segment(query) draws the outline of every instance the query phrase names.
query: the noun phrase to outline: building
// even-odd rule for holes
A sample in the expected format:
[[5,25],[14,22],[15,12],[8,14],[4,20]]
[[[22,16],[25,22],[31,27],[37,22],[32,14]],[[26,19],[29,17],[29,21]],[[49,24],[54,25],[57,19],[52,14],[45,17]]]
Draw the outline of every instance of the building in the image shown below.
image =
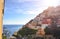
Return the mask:
[[0,0],[0,39],[2,39],[2,23],[3,11],[3,6],[4,0]]

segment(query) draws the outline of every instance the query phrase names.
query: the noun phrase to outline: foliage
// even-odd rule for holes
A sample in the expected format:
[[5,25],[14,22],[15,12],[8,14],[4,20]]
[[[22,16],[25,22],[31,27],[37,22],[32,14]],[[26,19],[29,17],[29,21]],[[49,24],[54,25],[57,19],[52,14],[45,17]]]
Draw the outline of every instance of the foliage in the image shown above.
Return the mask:
[[26,27],[22,28],[22,29],[18,31],[18,35],[19,34],[22,36],[26,36],[34,34],[36,34],[36,32],[37,30],[32,29]]
[[3,27],[3,33],[2,37],[3,35],[3,39],[7,39],[7,36],[9,39],[10,35],[10,31],[7,31],[9,30],[5,27]]
[[52,34],[52,30],[47,27],[46,27],[44,31],[45,31],[45,34],[49,35],[47,34]]
[[3,35],[2,34],[2,39],[7,39],[7,37]]
[[53,35],[55,37],[59,37],[60,35],[60,29],[56,28],[57,29],[51,29],[50,27],[50,30],[47,26],[45,29],[45,34],[48,35]]
[[57,37],[60,36],[60,30],[58,29],[54,29],[53,32],[53,36]]

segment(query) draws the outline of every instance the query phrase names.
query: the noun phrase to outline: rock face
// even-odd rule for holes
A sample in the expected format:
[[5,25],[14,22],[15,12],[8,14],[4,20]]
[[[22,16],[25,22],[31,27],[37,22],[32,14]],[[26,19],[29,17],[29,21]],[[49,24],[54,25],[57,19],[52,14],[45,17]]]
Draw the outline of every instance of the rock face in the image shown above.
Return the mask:
[[[44,29],[47,26],[51,27],[51,28],[54,28],[58,26],[60,26],[60,6],[57,6],[57,7],[49,7],[41,13],[35,17],[36,17],[28,22],[27,24],[24,25],[24,27],[27,27],[32,29],[37,29],[38,30],[37,34],[44,34],[45,32],[44,32]],[[57,24],[57,26],[52,26],[52,22],[53,22]],[[39,32],[42,32],[42,33],[39,33]],[[42,30],[42,31],[39,30]],[[41,29],[40,28],[41,28]],[[43,30],[42,29],[43,29]]]

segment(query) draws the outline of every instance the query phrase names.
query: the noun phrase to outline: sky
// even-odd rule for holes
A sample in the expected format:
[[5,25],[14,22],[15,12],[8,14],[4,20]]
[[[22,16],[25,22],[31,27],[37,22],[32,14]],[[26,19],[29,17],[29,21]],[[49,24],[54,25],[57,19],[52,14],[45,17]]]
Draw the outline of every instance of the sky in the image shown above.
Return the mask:
[[24,24],[28,23],[31,19],[35,18],[36,16],[42,12],[44,11],[42,10],[44,10],[51,6],[55,6],[53,7],[60,5],[60,0],[5,0],[4,15],[3,20],[3,24]]

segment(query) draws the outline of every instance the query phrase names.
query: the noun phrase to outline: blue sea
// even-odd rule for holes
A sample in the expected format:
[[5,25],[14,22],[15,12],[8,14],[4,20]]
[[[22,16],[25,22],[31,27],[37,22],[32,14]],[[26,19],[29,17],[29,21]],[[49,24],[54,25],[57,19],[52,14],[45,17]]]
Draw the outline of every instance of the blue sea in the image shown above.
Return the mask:
[[[23,25],[3,25],[3,30],[6,29],[8,32],[10,32],[10,35],[12,35],[15,32],[18,31],[19,29],[22,28]],[[4,31],[3,32],[4,32]]]

